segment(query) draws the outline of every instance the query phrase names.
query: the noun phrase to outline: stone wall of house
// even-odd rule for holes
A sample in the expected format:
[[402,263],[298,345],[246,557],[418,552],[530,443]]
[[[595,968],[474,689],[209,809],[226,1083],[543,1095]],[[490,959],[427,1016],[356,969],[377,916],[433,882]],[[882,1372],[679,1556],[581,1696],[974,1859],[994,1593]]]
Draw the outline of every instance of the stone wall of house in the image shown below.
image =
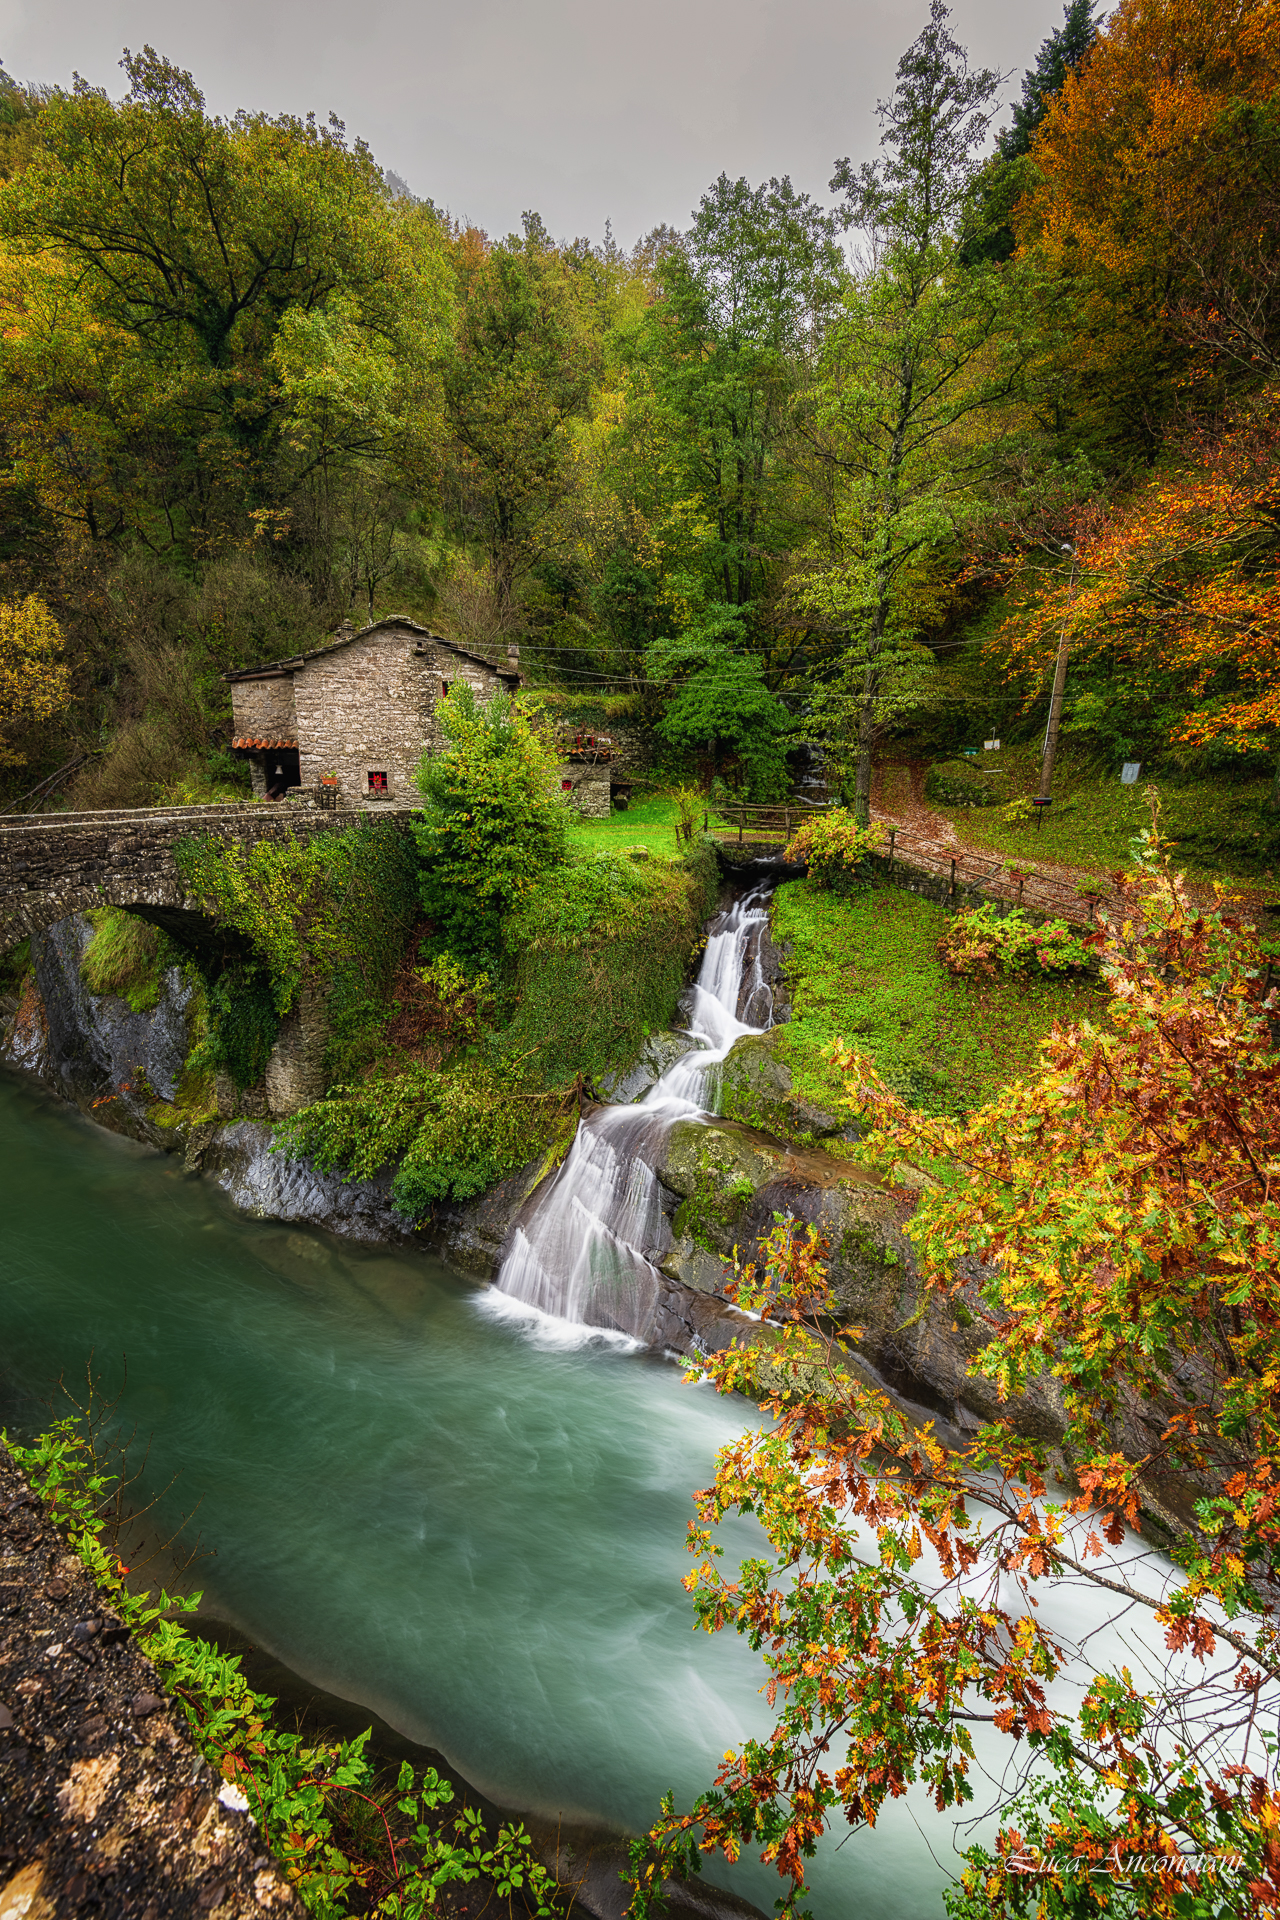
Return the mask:
[[[315,785],[322,773],[337,772],[341,807],[405,810],[421,803],[412,777],[424,751],[438,752],[443,744],[434,710],[445,691],[465,679],[484,700],[500,689],[498,673],[481,663],[465,659],[409,625],[382,628],[296,668],[293,687],[300,753],[300,778],[304,788]],[[371,792],[369,777],[374,772],[386,775],[386,793]]]
[[633,724],[624,726],[610,725],[607,730],[612,746],[610,767],[614,781],[643,774],[653,763],[653,739],[648,728]]
[[596,818],[609,818],[611,811],[610,764],[586,765],[567,761],[558,767],[554,784],[567,803],[585,817]]
[[293,693],[293,681],[286,675],[277,675],[270,678],[232,682],[233,733],[235,737],[279,739],[296,739],[297,724]]

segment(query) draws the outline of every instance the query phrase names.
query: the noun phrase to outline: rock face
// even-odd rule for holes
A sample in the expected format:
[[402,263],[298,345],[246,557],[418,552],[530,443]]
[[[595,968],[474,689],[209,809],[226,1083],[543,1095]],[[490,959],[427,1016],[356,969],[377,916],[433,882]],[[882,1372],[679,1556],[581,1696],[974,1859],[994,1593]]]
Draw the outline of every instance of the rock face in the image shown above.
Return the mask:
[[1017,1401],[1000,1403],[993,1381],[966,1371],[990,1336],[980,1292],[981,1271],[974,1262],[962,1300],[930,1300],[923,1310],[918,1266],[906,1230],[919,1189],[904,1183],[890,1187],[820,1148],[789,1148],[768,1135],[727,1118],[715,1123],[677,1122],[654,1171],[674,1199],[671,1249],[661,1258],[662,1271],[690,1291],[720,1296],[733,1276],[735,1251],[740,1265],[757,1259],[778,1214],[817,1230],[826,1243],[830,1283],[844,1321],[860,1330],[855,1349],[885,1385],[962,1432],[998,1414],[1052,1444],[1061,1438],[1065,1423],[1055,1381],[1041,1378]]
[[700,1044],[685,1032],[666,1030],[650,1036],[646,1039],[637,1060],[627,1069],[603,1076],[598,1084],[603,1101],[615,1104],[629,1104],[641,1099],[663,1074],[689,1052],[697,1050]]
[[104,1127],[161,1145],[164,1135],[149,1116],[157,1101],[173,1101],[190,1043],[188,1023],[191,990],[176,967],[164,975],[158,1004],[152,1012],[133,1013],[124,999],[91,993],[80,976],[80,962],[93,931],[85,915],[73,915],[32,936],[32,961],[38,995],[27,988],[0,1055],[51,1084],[57,1091]]
[[785,1031],[777,1026],[770,1030],[738,1041],[720,1070],[720,1109],[727,1116],[786,1138],[810,1137],[815,1141],[837,1137],[849,1142],[861,1136],[859,1127],[849,1114],[838,1114],[795,1095],[791,1070],[783,1056],[786,1043]]

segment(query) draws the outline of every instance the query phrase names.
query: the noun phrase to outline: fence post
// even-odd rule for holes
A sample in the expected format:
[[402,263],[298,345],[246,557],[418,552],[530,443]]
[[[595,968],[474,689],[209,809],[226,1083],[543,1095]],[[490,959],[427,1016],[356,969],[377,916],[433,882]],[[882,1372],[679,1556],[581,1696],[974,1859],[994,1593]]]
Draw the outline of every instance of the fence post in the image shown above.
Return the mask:
[[745,809],[739,809],[739,825],[738,844],[741,846],[743,842],[743,832],[745,817]]
[[894,853],[896,837],[896,828],[890,830],[890,841],[888,869],[890,882],[892,882],[894,863]]
[[1025,880],[1025,874],[1020,871],[1018,875],[1018,881],[1017,904],[1020,909],[1023,898],[1023,891]]
[[957,860],[953,856],[950,861],[950,899],[954,901],[956,890],[956,876]]

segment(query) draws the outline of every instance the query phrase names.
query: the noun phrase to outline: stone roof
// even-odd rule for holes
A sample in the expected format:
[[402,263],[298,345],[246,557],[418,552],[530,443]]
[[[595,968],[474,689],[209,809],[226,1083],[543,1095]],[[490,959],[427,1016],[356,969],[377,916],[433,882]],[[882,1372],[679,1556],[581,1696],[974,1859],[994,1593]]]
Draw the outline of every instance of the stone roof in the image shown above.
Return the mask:
[[[357,630],[345,621],[339,628],[333,640],[321,647],[257,667],[228,670],[221,678],[228,683],[273,677],[292,677],[296,671],[310,662],[385,629],[401,629],[447,649],[458,657],[486,667],[500,676],[518,679],[519,670],[517,658],[495,659],[466,648],[418,624],[405,616],[390,616]],[[280,741],[271,745],[291,745],[297,743]]]

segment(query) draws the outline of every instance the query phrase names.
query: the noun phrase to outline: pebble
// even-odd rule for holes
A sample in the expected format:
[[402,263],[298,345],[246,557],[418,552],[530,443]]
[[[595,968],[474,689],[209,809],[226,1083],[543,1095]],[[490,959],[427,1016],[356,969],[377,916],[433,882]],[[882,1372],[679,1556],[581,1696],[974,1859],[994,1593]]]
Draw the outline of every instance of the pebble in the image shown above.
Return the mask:
[[152,1693],[146,1692],[139,1692],[133,1699],[131,1703],[131,1710],[136,1717],[146,1717],[161,1707],[165,1704],[162,1698]]

